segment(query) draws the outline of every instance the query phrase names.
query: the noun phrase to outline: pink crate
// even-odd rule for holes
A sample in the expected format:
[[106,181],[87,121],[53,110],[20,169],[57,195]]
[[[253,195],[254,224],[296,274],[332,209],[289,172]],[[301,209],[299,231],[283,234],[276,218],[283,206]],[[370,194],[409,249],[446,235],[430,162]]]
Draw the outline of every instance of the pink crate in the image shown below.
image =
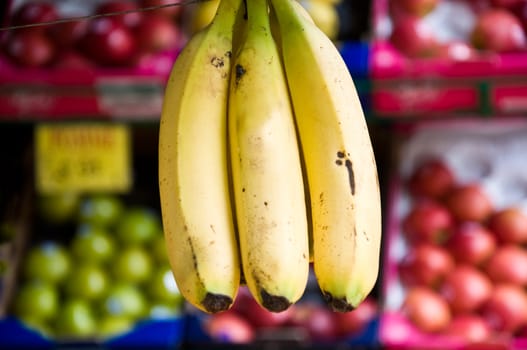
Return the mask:
[[107,119],[157,119],[160,115],[165,84],[178,52],[166,52],[150,59],[138,67],[109,69],[103,68],[84,69],[20,68],[12,65],[4,58],[0,56],[0,120],[54,120],[84,117]]
[[386,27],[390,20],[388,6],[389,0],[374,0],[372,11],[373,15],[372,22],[374,33],[374,39],[371,46],[370,71],[372,79],[372,110],[383,116],[395,116],[419,114],[435,115],[447,112],[488,112],[488,109],[501,113],[527,112],[527,52],[482,55],[477,58],[461,61],[441,59],[413,59],[405,57],[394,48],[386,37]]

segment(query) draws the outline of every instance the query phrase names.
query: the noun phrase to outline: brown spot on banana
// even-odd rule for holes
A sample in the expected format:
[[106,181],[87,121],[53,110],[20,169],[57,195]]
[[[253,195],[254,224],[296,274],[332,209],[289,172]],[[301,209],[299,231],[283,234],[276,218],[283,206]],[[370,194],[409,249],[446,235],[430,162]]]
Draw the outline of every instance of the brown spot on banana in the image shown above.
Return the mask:
[[238,85],[241,79],[244,75],[246,72],[246,70],[242,65],[238,64],[235,67],[235,84]]
[[346,168],[348,172],[349,183],[352,196],[353,195],[355,195],[355,178],[354,174],[353,165],[351,161],[348,157],[344,151],[337,151],[337,160],[334,162],[339,166],[345,165]]
[[223,57],[213,56],[210,62],[211,62],[212,66],[213,66],[216,68],[222,68],[225,64],[224,58]]

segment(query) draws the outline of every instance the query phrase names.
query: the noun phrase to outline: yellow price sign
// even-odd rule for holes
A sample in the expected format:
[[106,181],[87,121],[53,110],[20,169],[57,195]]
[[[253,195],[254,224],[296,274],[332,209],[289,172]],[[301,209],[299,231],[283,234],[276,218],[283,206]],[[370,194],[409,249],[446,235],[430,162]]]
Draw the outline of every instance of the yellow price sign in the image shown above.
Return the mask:
[[129,190],[131,183],[131,150],[129,129],[126,125],[103,123],[69,123],[67,124],[47,124],[37,125],[35,131],[35,150],[36,174],[35,178],[37,190],[41,193],[50,193],[62,191],[76,191],[80,192],[101,191],[123,192]]

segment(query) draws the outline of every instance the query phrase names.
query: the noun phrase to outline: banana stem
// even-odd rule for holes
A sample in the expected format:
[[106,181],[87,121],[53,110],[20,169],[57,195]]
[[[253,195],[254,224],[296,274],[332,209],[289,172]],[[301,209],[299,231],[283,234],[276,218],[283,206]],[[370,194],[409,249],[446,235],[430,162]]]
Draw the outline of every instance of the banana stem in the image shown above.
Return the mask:
[[216,26],[228,30],[232,31],[234,24],[236,20],[237,14],[241,6],[241,0],[220,0],[216,13],[211,23],[211,26]]
[[275,14],[279,22],[281,22],[284,26],[287,22],[287,26],[295,26],[302,27],[302,23],[298,17],[296,12],[295,5],[302,6],[299,4],[295,4],[292,2],[297,0],[270,0]]
[[270,33],[270,24],[268,8],[268,0],[246,0],[248,20],[249,31],[252,32],[260,30]]

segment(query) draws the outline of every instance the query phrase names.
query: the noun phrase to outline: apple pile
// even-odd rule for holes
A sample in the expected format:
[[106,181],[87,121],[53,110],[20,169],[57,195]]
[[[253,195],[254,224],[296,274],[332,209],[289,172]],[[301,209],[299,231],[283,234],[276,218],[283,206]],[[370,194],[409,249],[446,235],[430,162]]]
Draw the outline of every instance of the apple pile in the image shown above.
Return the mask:
[[241,286],[236,299],[231,309],[219,314],[207,315],[203,323],[203,328],[213,341],[221,343],[244,344],[261,341],[287,341],[313,343],[333,342],[350,338],[359,334],[364,331],[368,324],[378,317],[378,303],[374,297],[370,296],[354,310],[346,313],[338,313],[330,311],[326,305],[316,300],[307,300],[296,304],[284,311],[277,313],[271,312],[260,306],[252,296],[246,286]]
[[389,0],[392,29],[388,39],[396,49],[409,58],[436,58],[458,60],[465,60],[474,58],[481,54],[513,52],[519,52],[527,50],[527,1],[523,0]]
[[444,159],[429,157],[417,164],[405,183],[405,191],[411,196],[410,209],[401,221],[401,230],[408,249],[397,262],[398,277],[404,289],[404,297],[401,304],[401,313],[422,332],[456,337],[469,342],[480,342],[499,337],[527,336],[527,215],[520,206],[509,205],[498,209],[479,182],[460,182]]
[[[119,67],[136,65],[146,58],[164,51],[177,49],[182,44],[183,36],[180,26],[180,18],[181,6],[163,7],[157,10],[145,11],[133,11],[142,8],[164,5],[170,1],[163,0],[137,0],[137,2],[122,0],[112,0],[97,4],[88,14],[99,15],[118,12],[126,12],[125,14],[82,19],[41,26],[13,30],[6,33],[1,42],[1,51],[13,63],[22,67],[47,67],[68,68]],[[14,9],[9,25],[18,26],[49,22],[80,16],[62,14],[55,1],[41,1],[31,0]]]
[[[20,280],[12,305],[12,313],[27,326],[51,338],[66,339],[106,338],[128,331],[140,320],[173,317],[182,313],[183,301],[169,267],[159,214],[151,208],[144,206],[125,206],[121,199],[113,195],[101,194],[80,197],[69,194],[41,196],[39,205],[41,214],[48,215],[53,223],[64,222],[73,217],[75,230],[68,239],[50,239],[43,237],[30,246],[22,263]],[[37,227],[33,238],[40,238]]]

